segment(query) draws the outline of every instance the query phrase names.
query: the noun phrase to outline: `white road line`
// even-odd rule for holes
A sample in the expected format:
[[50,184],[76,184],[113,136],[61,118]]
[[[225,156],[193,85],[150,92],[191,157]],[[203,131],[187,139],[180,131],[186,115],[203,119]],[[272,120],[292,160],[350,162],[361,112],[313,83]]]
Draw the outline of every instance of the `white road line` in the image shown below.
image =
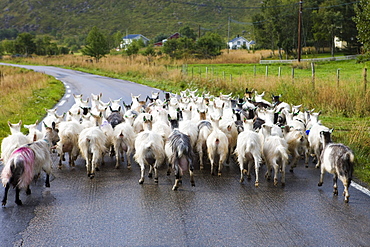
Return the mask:
[[352,181],[351,184],[351,186],[364,193],[369,196],[370,196],[370,191],[362,186]]
[[70,94],[68,94],[64,97],[67,98],[68,98],[72,95]]
[[61,100],[59,104],[58,105],[58,106],[62,106],[66,101],[67,100]]

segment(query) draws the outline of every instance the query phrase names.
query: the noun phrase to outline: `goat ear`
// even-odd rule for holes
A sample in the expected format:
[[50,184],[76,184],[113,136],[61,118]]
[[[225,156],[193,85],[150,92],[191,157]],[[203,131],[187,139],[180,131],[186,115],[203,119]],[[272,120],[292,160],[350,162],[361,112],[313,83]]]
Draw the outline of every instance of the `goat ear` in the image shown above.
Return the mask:
[[54,122],[52,122],[52,128],[54,131],[56,127],[56,123]]
[[334,130],[333,128],[329,130],[329,132],[331,135]]
[[43,120],[44,127],[47,128],[48,127],[44,121]]
[[151,115],[150,121],[153,121],[153,116]]

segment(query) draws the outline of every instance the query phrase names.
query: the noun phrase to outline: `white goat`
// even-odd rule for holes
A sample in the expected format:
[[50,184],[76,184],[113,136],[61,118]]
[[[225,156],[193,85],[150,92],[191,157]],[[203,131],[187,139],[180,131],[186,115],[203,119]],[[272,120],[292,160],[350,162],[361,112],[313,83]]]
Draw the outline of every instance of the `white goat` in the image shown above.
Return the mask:
[[139,181],[140,185],[144,183],[145,169],[145,165],[150,166],[149,177],[152,177],[152,173],[154,168],[154,179],[155,183],[158,183],[158,175],[157,170],[161,164],[165,161],[165,154],[163,138],[158,134],[150,130],[146,130],[139,133],[135,141],[135,148],[136,152],[134,156],[135,160],[140,166],[141,172],[141,176]]
[[[247,174],[248,178],[250,178],[250,174],[253,164],[254,164],[256,180],[255,181],[255,186],[258,187],[259,183],[259,172],[260,164],[262,161],[261,154],[262,148],[260,138],[258,134],[253,130],[253,120],[245,120],[243,125],[244,131],[240,133],[237,139],[237,143],[235,153],[237,156],[241,174],[240,183],[244,182],[244,175],[242,174]],[[243,167],[246,162],[248,166],[247,170]]]
[[78,143],[81,155],[85,159],[86,163],[87,171],[87,175],[92,179],[95,175],[95,171],[99,171],[99,163],[103,160],[103,155],[106,151],[106,147],[105,145],[107,141],[107,137],[99,127],[92,127],[82,130],[79,136]]
[[2,201],[2,205],[5,206],[7,202],[8,189],[9,190],[11,184],[16,188],[16,198],[15,203],[22,206],[22,202],[19,198],[20,189],[26,189],[26,195],[32,194],[29,186],[35,176],[38,176],[43,169],[46,173],[45,187],[50,187],[49,176],[51,172],[52,162],[50,155],[50,150],[53,144],[54,146],[59,140],[58,132],[55,127],[55,123],[53,123],[51,128],[47,128],[43,139],[20,147],[15,150],[6,164],[1,174],[2,183],[5,188],[4,196]]
[[59,169],[61,169],[62,165],[62,161],[66,160],[65,159],[65,153],[68,153],[69,159],[69,164],[72,168],[73,167],[75,166],[75,162],[79,154],[80,150],[79,151],[78,141],[79,135],[82,131],[84,128],[82,125],[75,121],[67,121],[59,124],[58,129],[59,127],[59,134],[60,140],[57,144],[56,150],[60,157],[59,162]]
[[42,130],[41,130],[44,135],[47,127],[51,127],[53,122],[58,126],[59,123],[65,120],[64,119],[65,114],[59,115],[56,113],[57,109],[58,108],[53,108],[55,109],[45,109],[47,113],[47,115],[43,120]]
[[133,153],[135,147],[135,143],[136,135],[133,128],[130,123],[128,123],[124,122],[116,126],[114,130],[114,136],[113,141],[116,158],[116,162],[115,169],[119,168],[120,162],[121,159],[123,163],[124,158],[124,154],[126,154],[127,164],[127,168],[131,170],[131,156]]
[[30,143],[42,139],[43,135],[41,131],[37,129],[38,121],[37,119],[36,122],[34,124],[26,125],[23,126],[29,130],[29,134],[28,132],[27,137]]
[[203,163],[204,154],[203,150],[206,150],[207,146],[206,142],[208,137],[212,131],[212,125],[210,121],[206,120],[203,120],[198,123],[198,137],[196,145],[196,151],[197,151],[199,156],[200,170],[203,170],[204,168],[204,161]]
[[10,127],[11,134],[3,139],[1,145],[1,161],[5,164],[6,164],[12,152],[17,148],[25,144],[29,143],[27,136],[26,136],[20,131],[22,123],[20,120],[18,124],[13,124],[9,122],[8,123],[9,129]]
[[293,168],[295,168],[296,167],[301,154],[301,150],[305,151],[304,152],[305,158],[305,166],[308,167],[308,143],[306,135],[304,131],[295,129],[292,127],[285,126],[284,131],[284,138],[286,141],[288,145],[288,149],[291,156],[290,168],[290,172],[293,172]]
[[285,140],[279,136],[273,135],[269,135],[265,140],[263,147],[263,151],[264,159],[267,165],[267,171],[265,175],[266,178],[269,179],[271,178],[271,172],[273,167],[274,171],[274,185],[276,186],[278,183],[278,175],[279,169],[282,173],[281,178],[281,182],[284,187],[285,183],[285,173],[286,165],[288,161],[288,146]]
[[328,132],[329,130],[329,128],[323,125],[319,122],[315,123],[315,125],[314,123],[309,131],[308,140],[309,141],[310,153],[316,160],[317,161],[316,168],[319,168],[321,164],[320,155],[321,157],[321,152],[323,148],[322,143],[320,140],[320,132],[323,131]]
[[211,174],[214,175],[214,172],[215,164],[218,163],[218,176],[221,176],[223,166],[228,154],[228,145],[229,147],[228,139],[225,133],[220,130],[219,127],[219,122],[220,118],[215,118],[211,117],[212,124],[213,128],[212,132],[209,135],[206,141],[207,147],[208,157],[210,161],[211,165]]
[[320,180],[319,181],[318,186],[322,186],[323,182],[323,178],[325,171],[333,174],[333,179],[334,195],[338,195],[338,190],[337,181],[338,177],[342,181],[344,188],[343,194],[345,198],[345,202],[348,203],[349,201],[349,194],[348,189],[351,183],[354,166],[354,155],[351,149],[343,144],[339,143],[333,143],[331,140],[331,136],[332,130],[328,131],[330,132],[322,131],[320,133],[320,139],[323,145],[323,150],[320,158],[322,163],[321,168]]

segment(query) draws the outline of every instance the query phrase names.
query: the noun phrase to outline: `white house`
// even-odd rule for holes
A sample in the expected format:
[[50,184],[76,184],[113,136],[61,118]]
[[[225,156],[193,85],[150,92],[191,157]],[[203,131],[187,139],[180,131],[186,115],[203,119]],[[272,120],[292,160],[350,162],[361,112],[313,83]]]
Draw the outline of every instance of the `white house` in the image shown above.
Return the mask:
[[135,40],[141,40],[139,39],[143,40],[143,41],[146,46],[149,42],[149,39],[144,36],[140,34],[130,34],[123,37],[121,45],[121,48],[123,48],[128,45],[132,43],[134,39]]
[[252,47],[250,46],[256,43],[253,41],[249,41],[243,37],[237,36],[237,37],[229,41],[228,44],[229,49],[239,49],[243,47],[246,47],[248,50]]
[[334,39],[335,45],[336,48],[343,49],[347,47],[347,42],[345,41],[340,40],[338,36],[337,38],[335,35]]

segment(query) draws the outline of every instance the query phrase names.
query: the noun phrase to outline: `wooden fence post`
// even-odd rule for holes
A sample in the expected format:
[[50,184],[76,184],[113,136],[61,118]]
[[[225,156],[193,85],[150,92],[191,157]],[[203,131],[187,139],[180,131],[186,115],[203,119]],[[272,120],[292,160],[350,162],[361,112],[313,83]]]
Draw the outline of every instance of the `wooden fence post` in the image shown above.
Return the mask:
[[338,67],[337,72],[337,87],[339,88],[340,74],[340,70]]
[[292,79],[294,82],[295,71],[294,67],[292,67]]
[[268,76],[268,66],[266,66],[266,74],[265,74],[267,78]]
[[256,76],[256,65],[254,65],[254,76]]
[[281,67],[279,65],[278,72],[278,76],[280,79],[281,75]]
[[364,93],[366,93],[367,89],[367,68],[364,68],[364,73],[363,71],[364,79]]
[[314,90],[315,88],[315,67],[313,61],[311,64],[312,78],[312,84]]

